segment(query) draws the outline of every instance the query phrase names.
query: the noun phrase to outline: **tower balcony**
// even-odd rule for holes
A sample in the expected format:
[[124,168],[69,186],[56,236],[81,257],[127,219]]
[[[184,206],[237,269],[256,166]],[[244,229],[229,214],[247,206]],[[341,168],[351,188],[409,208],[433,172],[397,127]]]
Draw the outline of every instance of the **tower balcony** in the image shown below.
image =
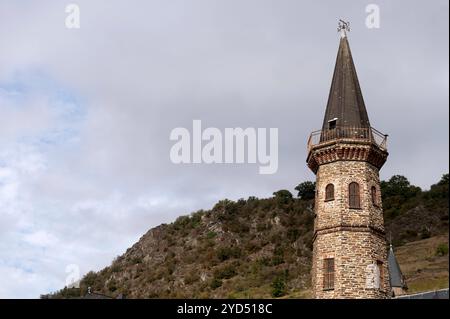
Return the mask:
[[308,140],[308,152],[311,152],[313,149],[339,142],[344,143],[370,143],[376,145],[381,151],[387,152],[387,139],[388,135],[380,132],[372,127],[338,126],[332,129],[320,130],[312,132]]

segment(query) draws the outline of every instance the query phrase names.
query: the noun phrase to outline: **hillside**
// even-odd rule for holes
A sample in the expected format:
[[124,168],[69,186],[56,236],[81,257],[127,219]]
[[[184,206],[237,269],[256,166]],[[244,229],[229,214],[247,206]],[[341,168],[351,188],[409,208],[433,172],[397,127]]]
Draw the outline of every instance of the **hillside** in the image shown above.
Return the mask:
[[425,291],[437,290],[449,287],[449,279],[448,242],[448,235],[441,235],[426,239],[408,243],[395,250],[395,253],[404,275],[406,276],[408,285],[408,293],[413,293]]
[[[222,200],[210,210],[196,212],[188,216],[179,217],[174,223],[161,225],[150,230],[122,255],[116,258],[111,265],[96,273],[91,271],[82,279],[80,289],[65,289],[43,297],[64,298],[84,295],[89,286],[94,291],[113,296],[124,293],[127,298],[261,298],[282,297],[309,298],[311,254],[314,216],[313,211],[314,183],[306,182],[298,185],[299,198],[294,198],[288,190],[277,191],[272,198],[260,199],[253,197],[236,201]],[[407,277],[411,279],[410,290],[415,291],[448,285],[448,261],[444,262],[448,251],[448,218],[448,173],[427,192],[411,185],[403,176],[394,176],[388,181],[382,182],[382,190],[387,232],[398,251],[399,262]],[[440,253],[436,251],[440,243]]]

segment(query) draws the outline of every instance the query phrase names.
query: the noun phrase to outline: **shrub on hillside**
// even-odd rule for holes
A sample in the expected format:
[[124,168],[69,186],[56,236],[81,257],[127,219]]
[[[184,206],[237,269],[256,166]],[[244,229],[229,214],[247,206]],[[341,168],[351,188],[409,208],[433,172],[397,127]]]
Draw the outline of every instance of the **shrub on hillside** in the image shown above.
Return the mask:
[[229,279],[233,277],[237,274],[236,267],[235,265],[231,264],[230,264],[215,269],[214,274],[214,278],[221,279]]
[[286,293],[286,289],[285,276],[281,275],[278,275],[273,281],[271,286],[272,288],[272,296],[277,298],[278,297],[284,296]]
[[214,290],[222,286],[222,280],[215,278],[213,278],[210,284],[210,288]]
[[444,256],[448,254],[449,249],[447,244],[443,243],[439,244],[436,250],[436,255],[439,256]]
[[241,249],[238,247],[220,247],[217,251],[217,258],[221,261],[223,261],[234,258],[239,258],[241,255]]

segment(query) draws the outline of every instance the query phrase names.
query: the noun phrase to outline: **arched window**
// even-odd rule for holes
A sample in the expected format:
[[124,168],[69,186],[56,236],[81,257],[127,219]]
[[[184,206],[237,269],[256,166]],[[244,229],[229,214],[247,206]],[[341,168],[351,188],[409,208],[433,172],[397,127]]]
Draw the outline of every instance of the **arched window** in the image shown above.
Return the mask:
[[334,200],[334,185],[332,184],[328,184],[325,189],[325,201],[329,201]]
[[377,195],[377,190],[375,186],[372,186],[371,188],[371,192],[372,202],[374,206],[378,206]]
[[352,208],[358,209],[361,208],[360,203],[360,195],[359,184],[355,182],[353,182],[349,184],[349,207]]

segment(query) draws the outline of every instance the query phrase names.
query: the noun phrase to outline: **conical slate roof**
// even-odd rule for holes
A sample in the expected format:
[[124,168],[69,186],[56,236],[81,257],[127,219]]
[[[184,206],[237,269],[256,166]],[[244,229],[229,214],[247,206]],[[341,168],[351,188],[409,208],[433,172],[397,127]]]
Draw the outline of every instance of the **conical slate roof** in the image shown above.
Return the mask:
[[333,77],[328,101],[322,129],[325,130],[329,128],[329,121],[336,119],[336,127],[348,126],[366,128],[370,127],[369,119],[367,113],[358,79],[347,37],[344,32],[341,37]]
[[406,286],[403,276],[398,263],[394,254],[393,248],[391,244],[388,256],[388,265],[390,281],[391,287],[396,287],[405,288]]

